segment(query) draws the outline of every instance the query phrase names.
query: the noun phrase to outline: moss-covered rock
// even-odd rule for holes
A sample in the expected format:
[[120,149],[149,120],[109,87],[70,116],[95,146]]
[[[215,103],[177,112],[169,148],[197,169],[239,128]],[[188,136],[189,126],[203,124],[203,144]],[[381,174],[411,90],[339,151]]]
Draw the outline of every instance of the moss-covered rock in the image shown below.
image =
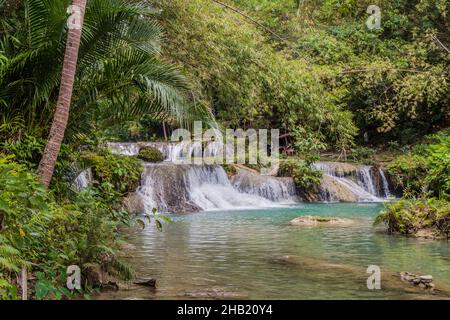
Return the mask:
[[228,177],[232,177],[236,175],[237,174],[237,170],[235,166],[230,164],[225,164],[224,166],[223,164],[223,169],[224,169]]
[[345,226],[349,225],[353,223],[353,221],[349,219],[332,217],[309,216],[304,216],[293,219],[289,223],[289,225],[294,226],[328,226],[326,225],[333,226]]
[[144,147],[140,149],[138,156],[138,158],[144,161],[149,162],[155,163],[156,162],[161,162],[165,160],[165,156],[162,153],[162,152],[157,149],[153,147],[147,146],[149,147]]

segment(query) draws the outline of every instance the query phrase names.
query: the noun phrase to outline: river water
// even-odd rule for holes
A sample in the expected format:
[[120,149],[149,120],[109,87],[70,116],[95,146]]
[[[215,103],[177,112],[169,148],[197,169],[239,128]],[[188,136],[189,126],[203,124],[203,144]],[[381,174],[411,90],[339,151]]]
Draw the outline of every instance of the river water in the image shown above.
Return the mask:
[[[175,222],[163,226],[165,231],[159,232],[152,226],[129,233],[129,241],[134,248],[127,250],[127,258],[140,277],[152,277],[157,279],[157,290],[131,285],[129,289],[103,293],[100,298],[107,299],[286,299],[428,299],[448,297],[450,285],[450,245],[444,241],[421,240],[385,234],[384,229],[372,227],[373,220],[383,207],[381,203],[316,203],[265,209],[226,211],[213,211],[171,216]],[[348,226],[297,227],[288,225],[289,220],[303,215],[333,216],[352,219],[356,222]],[[433,275],[436,287],[445,291],[434,295],[423,291],[400,281],[398,274],[401,270],[423,275],[428,274]],[[368,290],[366,281],[369,276],[366,272],[368,265],[378,265],[381,270],[381,290]]]

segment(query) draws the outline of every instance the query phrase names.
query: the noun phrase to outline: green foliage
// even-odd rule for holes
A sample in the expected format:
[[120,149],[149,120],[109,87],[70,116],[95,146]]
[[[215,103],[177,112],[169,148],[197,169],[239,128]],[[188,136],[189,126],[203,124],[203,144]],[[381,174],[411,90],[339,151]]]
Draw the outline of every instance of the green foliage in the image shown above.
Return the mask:
[[16,300],[18,299],[17,292],[17,287],[1,277],[1,274],[0,276],[0,300]]
[[[113,274],[130,278],[131,272],[117,257],[119,242],[118,226],[123,225],[132,225],[132,218],[122,209],[117,193],[104,191],[102,183],[101,189],[90,187],[83,190],[71,201],[56,202],[52,194],[39,183],[36,176],[28,171],[25,166],[11,161],[11,158],[0,157],[0,294],[4,297],[14,298],[15,287],[10,281],[11,276],[18,273],[22,267],[26,267],[36,274],[38,280],[36,286],[35,294],[37,299],[59,298],[71,298],[79,295],[83,292],[68,292],[65,288],[65,269],[72,264],[79,265],[82,269],[87,265],[93,263],[100,264],[103,269]],[[136,165],[130,167],[137,170]]]
[[450,131],[448,130],[433,137],[436,141],[428,146],[427,166],[428,170],[425,182],[427,183],[429,189],[432,193],[435,196],[443,198],[445,197],[450,198]]
[[237,170],[235,166],[234,165],[226,164],[224,165],[222,165],[222,166],[226,173],[228,177],[231,177],[237,174]]
[[[449,87],[449,61],[447,36],[449,32],[448,17],[449,1],[418,0],[382,1],[376,2],[347,0],[306,1],[288,0],[231,0],[227,2],[281,35],[284,42],[268,33],[264,34],[264,40],[288,59],[307,64],[309,68],[297,72],[312,75],[322,88],[323,123],[333,128],[331,146],[341,150],[347,148],[355,133],[352,129],[352,118],[359,129],[359,142],[364,143],[363,135],[367,133],[370,144],[384,144],[388,141],[399,141],[403,144],[413,143],[424,135],[448,124]],[[203,28],[180,32],[187,43],[198,41],[207,44],[204,50],[219,51],[216,55],[226,64],[215,63],[214,58],[199,53],[199,61],[204,61],[213,77],[215,71],[225,70],[217,82],[229,85],[233,89],[233,83],[229,83],[227,71],[242,75],[244,86],[247,75],[265,72],[276,74],[283,68],[278,59],[270,58],[271,64],[266,64],[264,58],[251,54],[252,40],[242,40],[243,46],[234,43],[221,46],[227,41],[212,33],[234,34],[247,32],[254,27],[235,13],[219,13],[219,6],[206,17],[206,9],[184,14],[185,19],[202,14]],[[248,117],[254,121],[262,117],[297,118],[287,111],[298,103],[284,88],[296,82],[285,79],[283,84],[269,83],[268,88],[275,86],[285,98],[283,113],[271,113],[280,104],[270,104],[272,100],[268,100],[270,107],[266,109],[259,98],[258,86],[251,87],[246,91],[260,108]],[[367,7],[372,4],[378,4],[382,11],[381,30],[368,30],[365,23],[368,17]],[[303,108],[316,112],[308,103],[316,101],[313,81],[304,86],[296,86],[304,100]],[[175,53],[174,60],[191,65],[188,53]],[[251,73],[248,68],[236,66],[233,60],[242,57],[238,62],[245,65],[257,64],[261,68]],[[246,106],[230,96],[228,105]],[[306,126],[308,132],[317,132],[316,128],[310,124]],[[169,33],[178,45],[186,43]],[[331,133],[325,133],[325,141],[329,143]],[[289,79],[297,78],[296,67]],[[226,26],[219,24],[217,19],[223,19]],[[255,27],[251,34],[260,36]],[[239,25],[239,32],[233,24],[236,20]],[[312,120],[307,116],[301,114],[302,119]],[[238,118],[242,113],[232,113]],[[230,45],[238,51],[229,50]],[[281,79],[274,77],[276,83]],[[182,19],[175,16],[175,21]],[[200,69],[194,64],[196,70]]]
[[1,149],[6,153],[14,155],[15,160],[26,165],[30,168],[36,168],[42,156],[43,151],[45,147],[46,142],[44,139],[38,138],[30,135],[26,135],[21,139],[14,142],[10,142],[6,141],[1,145]]
[[[161,27],[152,16],[155,10],[145,1],[109,0],[89,0],[87,5],[74,90],[74,94],[66,140],[71,141],[80,141],[88,138],[89,134],[137,116],[148,114],[154,119],[170,119],[174,121],[181,121],[189,118],[190,107],[183,96],[187,85],[185,79],[173,66],[162,61],[159,55],[161,40]],[[65,49],[67,10],[71,0],[52,1],[36,0],[26,0],[24,8],[19,7],[15,16],[6,16],[0,28],[1,67],[0,78],[0,114],[8,114],[0,118],[0,132],[6,132],[8,139],[17,139],[24,131],[38,137],[44,137],[47,133],[55,106],[60,83],[62,63]]]
[[61,270],[61,272],[56,272],[52,270],[47,270],[46,274],[42,271],[36,272],[36,276],[37,280],[34,290],[35,290],[35,298],[38,300],[56,300],[69,299],[73,297],[76,297],[76,293],[72,292],[66,288],[65,283],[66,278],[64,274],[66,270]]
[[393,184],[397,188],[403,189],[405,195],[409,197],[415,197],[427,194],[435,197],[446,198],[450,196],[450,135],[448,130],[428,137],[428,143],[418,145],[409,153],[399,156],[390,163],[387,167],[387,171]]
[[387,173],[389,174],[390,180],[393,184],[394,188],[403,190],[404,194],[410,196],[418,196],[424,193],[426,188],[425,182],[425,178],[427,174],[426,167],[426,159],[419,155],[415,155],[408,153],[409,154],[402,155],[397,158],[387,166]]
[[339,148],[348,148],[356,133],[351,114],[343,110],[342,105],[337,102],[337,96],[327,90],[309,63],[301,59],[293,59],[289,52],[280,51],[267,41],[266,34],[253,24],[244,22],[234,13],[206,0],[195,0],[191,1],[175,0],[159,2],[163,12],[160,19],[167,32],[169,41],[164,47],[164,52],[170,56],[171,60],[181,65],[193,85],[192,94],[195,100],[206,106],[212,106],[215,114],[222,122],[225,127],[242,128],[277,128],[289,132],[296,127],[303,127],[308,132],[316,132],[323,137],[323,141]]
[[99,154],[91,153],[86,153],[82,155],[82,158],[86,160],[88,165],[92,166],[94,176],[103,191],[111,190],[120,194],[125,194],[134,191],[139,186],[140,180],[140,176],[143,170],[143,165],[141,161],[133,157],[112,154],[107,151]]
[[374,223],[376,224],[385,223],[388,225],[388,231],[391,233],[398,233],[408,235],[413,234],[422,229],[432,229],[439,235],[449,238],[450,230],[450,205],[448,201],[440,200],[433,198],[428,199],[424,198],[422,199],[408,199],[410,200],[403,199],[395,203],[388,204],[385,209],[376,219]]
[[288,159],[280,163],[279,176],[287,176],[292,177],[297,188],[301,190],[313,190],[320,184],[323,174],[321,170],[315,169],[312,165],[314,161],[311,159],[301,160],[303,159]]
[[350,160],[358,163],[371,164],[373,163],[374,156],[375,154],[375,150],[371,148],[367,147],[364,147],[360,146],[362,147],[357,147],[352,149],[350,154],[349,156]]
[[153,147],[144,147],[139,150],[138,158],[146,162],[160,162],[165,160],[165,158],[161,151]]

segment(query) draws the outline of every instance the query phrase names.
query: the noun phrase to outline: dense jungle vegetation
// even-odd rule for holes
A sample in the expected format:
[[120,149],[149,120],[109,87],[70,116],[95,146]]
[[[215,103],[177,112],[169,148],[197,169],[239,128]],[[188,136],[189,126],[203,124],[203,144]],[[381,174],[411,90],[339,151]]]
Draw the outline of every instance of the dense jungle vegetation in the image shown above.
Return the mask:
[[[71,292],[65,289],[65,267],[73,264],[80,265],[85,279],[95,265],[116,276],[132,278],[132,270],[121,261],[119,254],[123,239],[119,231],[122,226],[133,226],[138,221],[122,208],[122,199],[137,188],[143,162],[136,158],[112,155],[104,146],[105,141],[162,140],[167,130],[190,125],[195,119],[217,124],[222,128],[279,128],[286,137],[284,144],[300,155],[289,160],[297,182],[308,187],[321,179],[309,166],[324,153],[335,154],[341,161],[374,162],[380,153],[391,180],[405,199],[389,207],[378,220],[387,222],[391,231],[409,234],[421,227],[413,222],[419,219],[448,235],[450,222],[450,141],[448,128],[450,97],[449,81],[450,39],[449,25],[450,3],[446,0],[397,0],[393,1],[313,0],[87,0],[69,119],[50,188],[42,187],[36,172],[44,151],[58,98],[67,34],[67,10],[71,0],[0,0],[0,299],[19,299],[19,273],[25,267],[35,283],[29,294],[34,299],[88,297],[96,283],[88,283],[79,291]],[[76,176],[87,167],[93,168],[94,183],[79,193],[72,184]],[[381,29],[368,30],[366,9],[371,3],[381,7]],[[147,150],[141,159],[160,159],[154,150]]]

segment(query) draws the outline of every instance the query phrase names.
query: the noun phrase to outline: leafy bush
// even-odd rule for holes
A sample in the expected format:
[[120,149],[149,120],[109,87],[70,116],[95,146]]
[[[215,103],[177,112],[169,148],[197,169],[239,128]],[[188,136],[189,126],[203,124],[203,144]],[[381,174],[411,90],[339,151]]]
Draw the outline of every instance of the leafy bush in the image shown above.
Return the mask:
[[[43,151],[47,142],[46,140],[29,134],[26,134],[20,138],[14,141],[7,141],[1,144],[0,145],[0,152],[10,155],[15,162],[26,165],[28,169],[36,170],[42,157]],[[74,167],[78,162],[79,155],[77,151],[73,151],[72,147],[64,143],[61,147],[56,164],[51,186],[58,196],[67,194],[74,177],[70,175],[71,171],[78,172]]]
[[376,224],[385,223],[388,225],[388,231],[391,233],[398,233],[408,235],[413,234],[422,229],[432,229],[436,231],[437,235],[442,235],[448,238],[450,231],[450,204],[448,201],[440,200],[433,198],[423,198],[421,199],[403,199],[398,202],[389,204],[387,205],[385,210],[377,217],[374,223]]
[[436,143],[429,145],[427,161],[427,171],[426,182],[431,193],[437,197],[446,198],[450,196],[450,131],[446,131],[434,136]]
[[143,166],[141,161],[133,157],[112,154],[108,152],[103,152],[102,154],[88,153],[83,154],[82,157],[92,166],[94,177],[100,186],[107,188],[109,183],[112,189],[112,190],[121,194],[125,194],[134,191],[139,186],[140,180],[140,176],[143,170]]
[[350,160],[354,161],[355,162],[367,164],[372,164],[375,152],[376,151],[372,149],[367,147],[358,147],[353,149],[352,149],[350,154],[349,156]]
[[80,192],[72,202],[57,203],[52,194],[41,185],[35,175],[29,172],[25,165],[12,162],[10,157],[0,157],[0,298],[16,298],[17,287],[9,280],[24,267],[37,274],[36,298],[68,298],[81,293],[75,292],[68,293],[63,287],[64,283],[63,271],[68,265],[77,264],[84,270],[86,266],[96,262],[107,272],[127,278],[131,276],[130,270],[118,260],[116,253],[119,245],[118,228],[121,224],[131,225],[131,216],[122,210],[116,194],[104,196],[104,190],[91,187]]
[[449,131],[444,131],[428,137],[428,144],[422,144],[418,145],[410,152],[398,157],[387,166],[387,170],[394,187],[403,189],[404,195],[412,197],[421,196],[426,193],[433,197],[447,198],[450,194],[450,136]]
[[144,147],[139,150],[138,158],[144,161],[149,162],[160,162],[165,160],[165,158],[161,151],[153,147]]
[[6,142],[2,144],[1,148],[7,153],[14,155],[15,160],[20,163],[26,164],[30,168],[36,168],[41,158],[46,142],[44,139],[38,138],[31,135],[25,135],[22,139],[12,142]]
[[425,178],[427,174],[426,165],[426,158],[418,155],[408,153],[398,157],[387,166],[387,172],[394,187],[394,188],[403,190],[403,194],[410,196],[417,196],[424,193],[426,187],[425,182]]
[[321,179],[323,175],[322,171],[313,168],[312,164],[306,160],[296,159],[290,159],[280,163],[279,176],[288,176],[292,177],[297,188],[304,190],[310,190],[315,188],[320,185]]

